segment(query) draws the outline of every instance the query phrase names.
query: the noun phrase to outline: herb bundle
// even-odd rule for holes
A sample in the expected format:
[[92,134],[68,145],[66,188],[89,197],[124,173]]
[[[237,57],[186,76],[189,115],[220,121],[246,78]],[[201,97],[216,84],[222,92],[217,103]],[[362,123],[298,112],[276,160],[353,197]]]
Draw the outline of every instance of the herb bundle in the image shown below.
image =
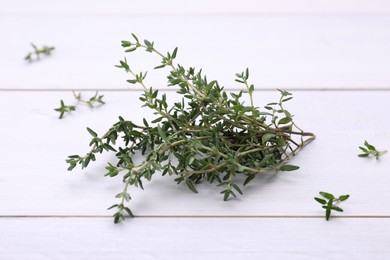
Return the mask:
[[[169,106],[166,94],[159,94],[158,90],[148,87],[145,82],[146,73],[135,73],[130,67],[125,57],[117,66],[132,76],[127,82],[142,86],[143,92],[140,98],[144,106],[154,110],[155,118],[150,121],[143,119],[142,125],[121,118],[101,137],[92,129],[86,128],[92,137],[90,144],[91,150],[84,156],[72,155],[66,160],[69,165],[68,171],[80,164],[83,169],[96,159],[96,154],[107,152],[115,153],[117,160],[114,164],[108,163],[106,176],[121,176],[124,183],[124,189],[116,195],[120,202],[110,207],[116,209],[114,216],[115,223],[125,218],[126,214],[132,217],[132,211],[124,204],[131,199],[128,189],[131,185],[143,189],[143,180],[150,180],[155,173],[174,176],[177,184],[185,183],[191,191],[197,193],[196,185],[202,181],[217,184],[225,201],[242,193],[241,185],[245,186],[259,174],[277,171],[293,171],[300,167],[286,164],[299,150],[315,138],[313,134],[302,130],[295,124],[292,114],[285,109],[285,103],[293,98],[290,92],[280,90],[280,99],[260,109],[253,104],[254,86],[248,82],[249,70],[236,74],[236,81],[245,86],[247,90],[228,94],[216,80],[208,81],[201,71],[192,67],[186,68],[173,62],[177,54],[177,48],[165,55],[155,49],[154,43],[147,40],[141,41],[133,34],[134,41],[121,41],[126,53],[142,49],[161,57],[161,64],[154,69],[169,68],[168,85],[178,87],[177,93],[183,96],[181,101]],[[245,104],[242,100],[243,94],[249,94],[250,105]],[[140,154],[144,157],[142,163],[135,163],[134,157]],[[123,140],[123,145],[118,144],[119,139]]]

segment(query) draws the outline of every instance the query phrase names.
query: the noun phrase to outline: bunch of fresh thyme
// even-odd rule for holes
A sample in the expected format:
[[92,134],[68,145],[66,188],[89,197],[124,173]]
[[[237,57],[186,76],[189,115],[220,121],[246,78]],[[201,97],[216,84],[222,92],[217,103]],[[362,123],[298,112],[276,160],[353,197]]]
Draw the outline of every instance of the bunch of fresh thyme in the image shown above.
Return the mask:
[[[116,195],[120,202],[110,207],[117,210],[114,216],[115,223],[124,218],[126,213],[131,217],[133,212],[124,204],[131,199],[128,190],[130,186],[143,188],[143,180],[150,180],[156,172],[175,176],[176,184],[185,183],[191,191],[197,193],[196,185],[202,181],[218,184],[225,200],[242,193],[238,180],[243,180],[244,187],[259,174],[277,171],[290,171],[298,169],[298,166],[286,164],[291,157],[307,144],[314,139],[314,135],[300,129],[293,120],[293,116],[284,108],[285,103],[293,97],[286,91],[280,91],[281,96],[278,102],[270,103],[263,109],[256,107],[253,102],[254,86],[248,83],[249,69],[237,75],[236,81],[244,85],[250,99],[250,106],[241,101],[244,91],[229,94],[215,80],[210,81],[193,67],[187,68],[173,62],[177,54],[177,48],[171,53],[163,54],[154,48],[154,43],[147,40],[141,41],[133,34],[134,41],[121,41],[126,53],[142,49],[161,57],[161,63],[156,69],[168,67],[170,71],[168,77],[168,85],[177,87],[182,99],[172,105],[168,104],[166,94],[160,95],[158,90],[148,87],[145,82],[146,73],[135,73],[124,58],[117,67],[133,76],[128,82],[132,84],[139,84],[144,92],[140,98],[144,106],[154,110],[155,118],[150,122],[143,118],[143,125],[121,118],[101,137],[91,129],[87,129],[92,138],[90,143],[91,149],[85,156],[72,155],[66,160],[71,170],[80,164],[83,169],[92,161],[96,160],[95,154],[111,151],[115,153],[117,160],[114,164],[108,163],[106,176],[114,177],[121,174],[124,184],[123,191]],[[137,165],[133,158],[137,154],[142,154],[145,159]],[[118,139],[123,139],[124,145],[117,145]]]

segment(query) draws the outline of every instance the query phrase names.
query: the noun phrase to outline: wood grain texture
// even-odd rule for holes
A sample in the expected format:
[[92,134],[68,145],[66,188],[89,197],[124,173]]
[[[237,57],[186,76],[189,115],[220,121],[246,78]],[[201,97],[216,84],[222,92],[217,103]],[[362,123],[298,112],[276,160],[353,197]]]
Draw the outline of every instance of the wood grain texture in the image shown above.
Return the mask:
[[0,235],[0,254],[2,259],[93,259],[228,259],[305,259],[309,260],[318,259],[384,259],[390,258],[390,219],[333,219],[330,223],[320,219],[157,219],[142,219],[136,218],[122,225],[113,225],[108,219],[45,219],[7,219],[1,218],[0,223],[2,231]]
[[[209,15],[148,15],[40,14],[8,15],[0,15],[0,30],[4,36],[0,44],[0,66],[2,73],[0,80],[0,89],[125,89],[129,85],[124,81],[129,77],[113,66],[125,55],[120,45],[120,40],[129,39],[132,31],[141,37],[156,41],[156,46],[163,52],[170,51],[179,45],[178,60],[180,64],[202,68],[210,79],[219,79],[228,89],[241,87],[234,83],[234,74],[248,67],[251,69],[251,81],[260,89],[288,88],[295,89],[385,89],[390,87],[390,75],[387,71],[390,67],[390,16],[373,14],[351,16],[335,15],[281,16],[253,16],[243,15],[231,16]],[[160,63],[159,59],[145,52],[128,56],[130,64],[135,71],[149,71],[148,82],[157,88],[166,88],[166,71],[150,71]],[[38,45],[51,45],[57,48],[51,57],[32,64],[26,64],[22,58],[31,50],[30,41]]]
[[[145,190],[130,189],[133,199],[130,203],[135,215],[152,216],[174,215],[181,216],[323,216],[323,209],[312,199],[322,190],[339,194],[351,194],[349,201],[344,203],[344,216],[390,216],[390,196],[388,191],[389,175],[389,155],[384,155],[378,162],[374,159],[358,158],[358,146],[367,140],[381,149],[390,148],[387,113],[390,109],[389,91],[369,91],[361,92],[339,91],[297,91],[287,108],[295,115],[296,122],[304,129],[317,134],[317,139],[290,162],[302,167],[297,172],[262,175],[244,189],[244,196],[224,203],[217,187],[205,184],[199,185],[199,194],[193,194],[184,186],[175,184],[172,177],[156,177],[149,183],[144,184]],[[62,215],[66,216],[79,215],[89,216],[93,215],[108,216],[112,213],[105,209],[116,202],[114,195],[122,190],[122,184],[119,178],[104,178],[106,161],[113,161],[113,156],[99,156],[97,162],[83,172],[79,169],[71,173],[66,172],[67,167],[64,161],[67,155],[87,152],[89,136],[85,128],[89,127],[102,134],[117,120],[118,115],[141,124],[143,118],[152,116],[147,109],[140,109],[141,104],[138,98],[141,92],[105,92],[107,105],[92,111],[85,107],[60,121],[53,109],[58,106],[60,98],[70,105],[73,98],[71,92],[13,92],[1,91],[0,96],[2,126],[0,130],[0,159],[0,215],[6,216],[15,215],[25,216],[34,215]],[[254,98],[257,105],[261,106],[278,99],[278,91],[257,91]],[[177,93],[167,92],[169,102],[179,101]],[[83,93],[87,96],[93,93]]]

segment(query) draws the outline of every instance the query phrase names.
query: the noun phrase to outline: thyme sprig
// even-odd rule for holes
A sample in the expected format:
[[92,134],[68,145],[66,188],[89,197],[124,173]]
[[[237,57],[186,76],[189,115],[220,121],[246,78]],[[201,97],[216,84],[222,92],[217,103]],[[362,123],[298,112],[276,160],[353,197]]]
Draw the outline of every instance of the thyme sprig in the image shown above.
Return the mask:
[[348,199],[351,195],[342,195],[337,198],[332,194],[327,192],[319,192],[319,194],[323,197],[321,198],[315,197],[314,199],[319,203],[321,204],[323,209],[325,209],[325,217],[327,221],[330,219],[331,213],[333,211],[343,212],[343,209],[338,206],[337,204]]
[[60,113],[59,119],[62,119],[64,117],[65,113],[68,113],[76,110],[76,106],[69,105],[65,105],[64,101],[62,100],[60,100],[60,107],[53,109],[56,111]]
[[376,148],[376,147],[370,144],[366,141],[365,140],[364,145],[365,147],[360,146],[359,149],[363,152],[362,154],[358,154],[359,157],[363,157],[374,156],[378,161],[379,157],[388,152],[386,151],[388,150],[378,151]]
[[82,104],[86,105],[90,108],[93,108],[99,105],[104,105],[105,103],[103,100],[104,95],[99,95],[99,91],[95,92],[95,95],[91,97],[87,100],[84,100],[81,95],[81,93],[77,93],[73,91],[74,98],[75,98],[78,104]]
[[60,99],[60,106],[59,108],[55,108],[54,110],[60,113],[59,119],[61,119],[64,117],[65,113],[68,113],[76,110],[77,105],[85,105],[92,109],[93,108],[100,105],[104,105],[105,103],[103,100],[104,95],[100,95],[97,91],[94,96],[90,97],[88,100],[84,100],[81,95],[81,93],[77,93],[73,91],[73,95],[76,101],[76,105],[65,105],[64,101]]
[[40,60],[41,56],[50,56],[55,48],[56,47],[43,46],[42,48],[38,48],[35,44],[31,43],[31,45],[33,49],[33,51],[28,53],[25,57],[24,59],[28,62],[30,63],[35,61]]
[[[197,70],[193,67],[186,68],[174,62],[178,51],[178,47],[164,55],[155,48],[154,43],[147,40],[141,41],[132,33],[133,41],[122,41],[122,47],[128,52],[143,50],[155,54],[161,58],[161,64],[154,69],[169,68],[168,86],[175,86],[182,97],[181,101],[169,105],[166,94],[160,94],[158,90],[148,86],[145,80],[147,73],[137,73],[131,68],[125,58],[116,66],[130,75],[129,84],[137,84],[144,90],[140,98],[144,107],[150,108],[156,117],[149,121],[144,118],[140,124],[120,118],[101,138],[92,129],[86,128],[92,137],[89,152],[83,156],[71,154],[66,161],[69,165],[68,170],[72,170],[78,165],[85,169],[91,161],[96,161],[96,154],[107,152],[115,153],[116,163],[108,163],[105,176],[114,177],[120,175],[124,183],[124,189],[116,195],[120,202],[110,207],[116,209],[114,216],[115,223],[124,219],[126,215],[133,216],[132,211],[125,205],[130,199],[129,186],[143,188],[143,180],[150,181],[155,173],[174,176],[177,184],[183,183],[193,192],[198,193],[196,185],[203,181],[217,184],[225,201],[242,193],[242,186],[246,185],[258,175],[276,171],[296,171],[299,167],[287,163],[299,150],[315,138],[314,134],[301,130],[293,120],[293,115],[284,108],[287,101],[291,100],[292,94],[286,91],[279,90],[281,96],[278,102],[270,103],[263,109],[254,106],[253,97],[254,85],[249,83],[249,70],[236,74],[238,82],[245,85],[250,98],[250,105],[245,104],[242,98],[245,92],[229,93],[215,80],[210,81],[202,74],[202,70]],[[143,155],[143,161],[137,164],[134,159],[137,154]],[[117,144],[118,139],[122,139],[123,144]]]

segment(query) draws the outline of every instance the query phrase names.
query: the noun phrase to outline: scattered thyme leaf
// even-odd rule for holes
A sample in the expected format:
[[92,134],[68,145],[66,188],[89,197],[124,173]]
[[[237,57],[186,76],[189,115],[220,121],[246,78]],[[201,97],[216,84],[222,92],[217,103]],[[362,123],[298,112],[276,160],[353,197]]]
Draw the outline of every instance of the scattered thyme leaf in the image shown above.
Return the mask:
[[40,60],[41,56],[50,56],[55,48],[56,47],[52,47],[44,46],[42,48],[38,48],[35,44],[31,43],[31,45],[33,49],[33,51],[28,53],[24,58],[27,62],[32,63],[32,62]]
[[[297,170],[298,166],[286,164],[297,152],[315,138],[314,134],[301,130],[295,123],[291,114],[284,107],[285,103],[292,98],[291,93],[280,90],[281,97],[278,102],[270,103],[263,109],[256,108],[253,102],[254,85],[249,83],[249,69],[237,74],[237,82],[245,85],[250,101],[249,106],[242,101],[243,91],[236,93],[228,93],[216,80],[210,81],[198,70],[192,67],[186,68],[174,62],[177,56],[178,48],[164,55],[155,48],[154,42],[146,40],[141,41],[132,33],[133,40],[120,42],[126,53],[141,50],[157,55],[161,58],[161,63],[156,69],[169,68],[168,85],[178,87],[177,93],[182,96],[181,101],[172,104],[168,103],[166,94],[160,94],[158,90],[149,87],[145,81],[147,73],[135,73],[125,58],[115,66],[123,70],[132,77],[127,81],[131,84],[137,84],[144,90],[140,98],[144,106],[154,111],[155,118],[139,120],[140,124],[120,118],[106,133],[99,137],[90,128],[86,129],[92,137],[90,144],[91,149],[85,156],[73,155],[69,156],[66,161],[69,165],[68,171],[79,165],[83,168],[96,159],[95,154],[111,151],[115,153],[116,163],[108,163],[105,176],[120,176],[124,184],[123,191],[116,196],[121,200],[111,207],[117,210],[114,214],[114,223],[125,219],[125,215],[132,216],[132,212],[124,205],[131,197],[126,195],[130,186],[143,188],[143,181],[150,181],[156,172],[166,175],[174,176],[177,184],[185,184],[192,192],[197,193],[196,185],[203,181],[216,184],[225,201],[243,193],[241,188],[249,183],[258,175],[280,170],[290,171]],[[140,154],[145,159],[140,163],[135,163],[132,157]],[[241,185],[239,176],[245,176],[245,181]],[[118,139],[123,139],[118,145]],[[281,120],[277,118],[288,118]]]
[[366,147],[361,147],[360,145],[359,149],[363,152],[362,154],[358,154],[359,157],[366,157],[373,156],[378,160],[380,156],[388,152],[386,150],[380,151],[377,150],[376,147],[370,144],[366,141],[365,140],[364,145]]

